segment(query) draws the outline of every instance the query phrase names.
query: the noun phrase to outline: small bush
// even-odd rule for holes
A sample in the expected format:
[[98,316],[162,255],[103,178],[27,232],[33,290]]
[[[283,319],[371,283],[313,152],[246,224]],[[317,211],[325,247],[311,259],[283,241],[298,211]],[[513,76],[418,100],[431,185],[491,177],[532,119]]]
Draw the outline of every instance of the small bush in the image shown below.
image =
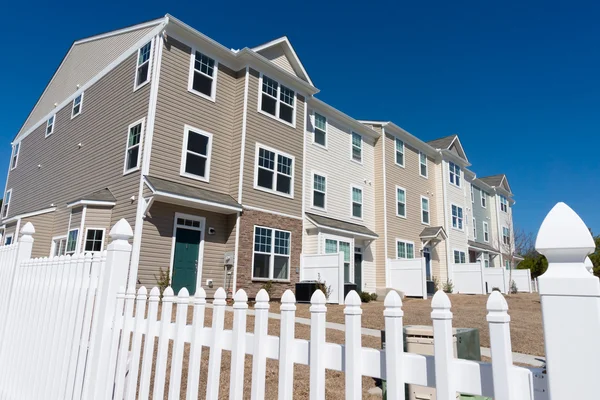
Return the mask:
[[161,299],[163,295],[163,294],[167,287],[169,287],[171,283],[170,280],[169,274],[161,267],[160,266],[159,272],[159,276],[154,275],[155,278],[157,282],[157,285],[160,291]]
[[371,295],[367,292],[361,292],[363,291],[359,292],[359,297],[360,295],[361,300],[363,303],[367,303],[371,301],[372,300]]
[[321,278],[319,273],[316,285],[317,289],[322,291],[327,299],[329,299],[330,295],[331,295],[332,291],[331,285],[327,286],[326,281],[321,281]]
[[371,293],[370,296],[370,297],[372,301],[376,301],[378,297],[379,296],[375,293]]
[[273,290],[273,282],[269,280],[262,285],[261,289],[264,289],[267,293],[270,299],[272,298]]
[[447,280],[443,287],[443,291],[446,293],[452,293],[454,289],[454,286],[452,281],[451,280]]
[[518,288],[515,281],[513,279],[511,282],[510,289],[510,293],[513,294],[517,294],[518,292]]
[[492,292],[495,291],[501,292],[501,290],[497,287],[493,287],[492,290]]
[[434,291],[436,291],[440,290],[440,284],[439,279],[435,276],[433,276],[432,279],[433,284],[434,288]]

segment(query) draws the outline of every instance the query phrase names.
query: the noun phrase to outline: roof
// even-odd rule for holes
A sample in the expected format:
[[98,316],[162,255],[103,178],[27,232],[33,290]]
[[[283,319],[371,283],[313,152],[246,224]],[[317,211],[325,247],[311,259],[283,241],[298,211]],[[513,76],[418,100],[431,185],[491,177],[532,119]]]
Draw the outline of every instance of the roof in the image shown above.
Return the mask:
[[479,180],[492,187],[498,188],[502,188],[510,193],[512,193],[512,191],[508,182],[507,178],[505,174],[496,174],[498,175],[494,175],[485,177],[480,177]]
[[441,234],[444,239],[447,238],[447,234],[442,226],[435,226],[433,227],[428,227],[424,228],[424,229],[419,236],[423,239],[430,238],[436,238]]
[[469,240],[468,243],[469,247],[473,247],[474,248],[491,252],[496,253],[498,253],[498,250],[494,248],[490,245],[477,242],[476,242]]
[[205,189],[195,187],[151,176],[147,176],[145,178],[153,192],[158,192],[171,194],[200,200],[227,206],[232,207],[236,207],[241,209],[241,205],[228,194],[220,193]]
[[399,138],[408,143],[416,147],[420,150],[434,157],[436,153],[436,149],[407,131],[393,122],[391,121],[358,120],[361,123],[367,125],[376,126],[380,126],[385,128],[386,133],[389,133],[395,136],[399,136]]
[[363,236],[370,237],[374,239],[379,237],[376,233],[366,227],[362,225],[347,222],[339,220],[310,213],[305,213],[306,216],[319,227],[331,228],[335,230],[341,230],[357,234]]
[[448,136],[429,141],[425,142],[434,148],[441,149],[448,149],[454,141],[458,136],[459,135],[454,134],[449,136]]
[[278,46],[282,48],[283,52],[295,74],[302,79],[314,86],[312,81],[286,35],[282,37],[278,38],[251,49],[252,50],[266,57],[277,64],[279,64],[268,56],[270,50]]
[[112,202],[116,202],[116,199],[108,188],[105,188],[100,190],[87,194],[76,199],[68,202],[69,204],[75,202],[84,200],[89,201],[97,201]]

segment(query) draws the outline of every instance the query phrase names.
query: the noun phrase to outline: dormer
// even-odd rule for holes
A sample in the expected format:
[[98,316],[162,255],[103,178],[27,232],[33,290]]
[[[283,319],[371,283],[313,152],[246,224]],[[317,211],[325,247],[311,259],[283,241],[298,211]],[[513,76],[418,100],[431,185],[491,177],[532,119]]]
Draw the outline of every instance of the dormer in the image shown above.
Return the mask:
[[303,80],[314,87],[313,83],[296,53],[287,37],[283,35],[283,37],[276,39],[251,49],[287,72],[294,75]]
[[436,149],[446,158],[450,159],[450,160],[460,164],[462,167],[466,167],[470,165],[467,156],[457,134],[452,135],[430,141],[427,142],[430,146]]

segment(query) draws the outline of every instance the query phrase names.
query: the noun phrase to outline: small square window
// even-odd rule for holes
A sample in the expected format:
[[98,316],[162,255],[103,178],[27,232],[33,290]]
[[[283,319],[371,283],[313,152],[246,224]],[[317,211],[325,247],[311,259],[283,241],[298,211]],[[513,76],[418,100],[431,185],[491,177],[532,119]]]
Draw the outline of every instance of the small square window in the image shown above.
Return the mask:
[[102,251],[103,247],[104,231],[103,229],[88,229],[86,235],[85,252],[95,252]]

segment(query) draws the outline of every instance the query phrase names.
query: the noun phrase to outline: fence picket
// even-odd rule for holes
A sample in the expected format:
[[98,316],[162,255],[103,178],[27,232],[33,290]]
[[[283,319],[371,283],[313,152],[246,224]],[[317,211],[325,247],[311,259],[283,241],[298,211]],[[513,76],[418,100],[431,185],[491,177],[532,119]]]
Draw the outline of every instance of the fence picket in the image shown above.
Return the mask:
[[325,354],[326,324],[326,298],[321,290],[316,290],[311,297],[311,301],[310,312],[311,314],[309,362],[310,372],[309,376],[310,386],[310,400],[325,400],[325,362],[324,358]]
[[[47,307],[49,306],[48,302],[50,290],[50,282],[53,271],[52,266],[51,259],[46,258],[42,258],[31,261],[30,267],[40,273],[40,281],[38,290],[39,292],[39,302],[38,314],[35,320],[36,325],[43,327],[46,327],[46,319],[49,313]],[[41,355],[45,349],[43,347],[45,341],[43,337],[38,340],[34,341],[33,351],[34,359],[39,360],[38,367],[40,370],[43,363],[41,360]],[[42,385],[42,379],[36,379],[32,384],[32,392],[35,398],[40,393]]]
[[176,311],[175,336],[173,344],[170,379],[169,384],[169,400],[176,400],[180,399],[180,394],[182,374],[184,343],[184,336],[187,319],[187,315],[189,300],[189,291],[184,287],[179,292],[176,301]]
[[174,299],[174,293],[171,287],[167,287],[163,293],[160,326],[155,367],[155,372],[153,394],[153,400],[161,400],[164,396],[166,374],[169,339],[169,333],[171,324],[172,312],[172,308]]
[[199,385],[203,334],[204,326],[204,321],[206,302],[206,294],[203,288],[197,288],[193,301],[193,312],[192,333],[189,354],[187,390],[187,400],[193,400],[198,399],[198,390]]
[[124,327],[125,320],[128,316],[124,312],[124,307],[126,298],[128,295],[124,286],[121,286],[117,292],[114,313],[115,317],[110,330],[112,333],[110,344],[106,349],[108,353],[107,357],[108,361],[104,366],[105,371],[103,371],[106,381],[105,385],[96,389],[100,392],[100,398],[111,398],[114,391],[115,383],[115,372],[117,367],[119,348],[119,344],[121,337],[121,332]]
[[488,297],[487,308],[488,312],[487,319],[489,325],[493,375],[494,397],[495,400],[509,400],[514,399],[512,392],[512,384],[511,373],[513,366],[512,351],[509,324],[510,320],[508,313],[508,305],[501,293],[495,291]]
[[[135,300],[135,292],[132,287],[128,287],[126,291],[124,302],[125,302],[123,319],[117,358],[116,373],[114,380],[114,393],[113,397],[117,399],[123,399],[125,387],[125,383],[129,353],[130,336],[133,328],[134,319],[133,318],[133,311]],[[119,331],[115,328],[115,336],[119,336]],[[109,382],[111,382],[111,376],[109,374]],[[116,312],[120,312],[119,308]]]
[[142,365],[139,389],[139,400],[147,400],[149,396],[151,375],[155,342],[155,333],[157,328],[157,322],[158,304],[160,297],[160,290],[155,286],[150,293],[148,305],[148,312],[147,323],[144,342],[144,347],[142,359]]
[[141,356],[141,349],[143,333],[142,329],[144,322],[147,297],[147,288],[143,286],[138,289],[137,294],[135,316],[135,325],[133,330],[133,334],[130,367],[128,373],[125,394],[125,400],[135,400],[135,397],[138,386],[139,367]]
[[386,339],[385,348],[386,360],[386,371],[387,391],[388,397],[392,399],[405,400],[404,359],[403,319],[402,302],[400,296],[397,292],[392,290],[386,296],[384,303],[385,308],[384,312]]
[[266,342],[268,331],[269,296],[265,289],[261,289],[256,296],[255,313],[254,340],[252,366],[252,377],[251,400],[263,400],[265,395],[266,363],[266,354],[267,346]]
[[344,313],[345,317],[345,344],[344,348],[345,352],[344,362],[345,366],[345,389],[346,399],[353,400],[357,400],[362,399],[362,368],[363,364],[361,361],[362,356],[361,325],[361,319],[362,311],[360,307],[361,303],[361,299],[356,291],[353,290],[346,296]]
[[292,291],[288,289],[284,293],[281,299],[280,314],[281,312],[279,351],[279,377],[278,394],[280,400],[292,400],[293,396],[293,371],[294,373],[293,349],[295,334],[295,322],[296,300]]
[[453,363],[454,359],[453,338],[451,304],[447,294],[440,290],[434,296],[431,303],[432,309],[431,317],[433,321],[436,386],[438,400],[456,400],[456,394]]
[[214,295],[212,325],[212,339],[210,348],[208,368],[206,400],[217,400],[219,394],[222,348],[222,336],[224,321],[224,316],[226,301],[226,291],[222,288],[218,288]]
[[234,301],[233,310],[234,315],[232,331],[232,342],[230,376],[230,384],[229,399],[242,399],[244,392],[244,371],[246,340],[246,332],[247,312],[248,306],[247,301],[248,299],[246,293],[243,289],[239,289],[234,296]]

